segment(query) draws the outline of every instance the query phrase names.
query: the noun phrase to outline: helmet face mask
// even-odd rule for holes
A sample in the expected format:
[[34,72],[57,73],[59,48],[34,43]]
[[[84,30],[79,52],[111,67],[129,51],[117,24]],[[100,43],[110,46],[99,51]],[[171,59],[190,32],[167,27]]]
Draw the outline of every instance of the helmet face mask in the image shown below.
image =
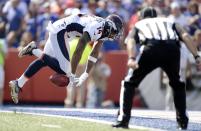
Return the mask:
[[108,37],[109,40],[119,39],[122,35],[123,29],[122,30],[123,26],[123,23],[120,17],[116,15],[111,15],[107,17],[106,20],[104,29],[105,31],[105,36]]

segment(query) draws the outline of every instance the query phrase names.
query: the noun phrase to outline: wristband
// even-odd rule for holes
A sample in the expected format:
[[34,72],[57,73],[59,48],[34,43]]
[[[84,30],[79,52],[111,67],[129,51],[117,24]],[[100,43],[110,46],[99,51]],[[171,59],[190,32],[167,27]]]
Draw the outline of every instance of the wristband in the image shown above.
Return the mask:
[[98,59],[92,56],[89,56],[88,59],[89,60],[94,63],[96,63],[97,60]]

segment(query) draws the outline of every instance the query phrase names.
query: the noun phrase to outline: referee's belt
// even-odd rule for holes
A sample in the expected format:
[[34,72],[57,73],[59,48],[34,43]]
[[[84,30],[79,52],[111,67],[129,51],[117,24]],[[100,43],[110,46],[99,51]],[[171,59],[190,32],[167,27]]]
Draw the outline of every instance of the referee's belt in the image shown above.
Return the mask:
[[149,45],[162,44],[175,44],[179,46],[180,46],[180,41],[176,40],[160,40],[152,39],[154,40],[150,39],[148,39],[144,41],[143,44],[145,45]]

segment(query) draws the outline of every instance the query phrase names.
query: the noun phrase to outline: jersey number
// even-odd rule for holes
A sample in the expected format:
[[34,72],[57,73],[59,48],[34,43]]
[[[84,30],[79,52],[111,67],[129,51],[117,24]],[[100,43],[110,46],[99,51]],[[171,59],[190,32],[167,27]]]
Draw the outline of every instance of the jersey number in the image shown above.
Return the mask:
[[98,29],[97,27],[98,33],[96,34],[101,34],[102,32],[102,28],[100,26]]

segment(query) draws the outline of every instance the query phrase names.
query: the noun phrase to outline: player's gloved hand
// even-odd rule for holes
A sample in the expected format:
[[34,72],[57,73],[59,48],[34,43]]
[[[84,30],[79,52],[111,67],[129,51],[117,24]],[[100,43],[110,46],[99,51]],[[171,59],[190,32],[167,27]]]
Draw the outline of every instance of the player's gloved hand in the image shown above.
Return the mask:
[[79,80],[79,78],[76,78],[76,75],[71,73],[68,77],[69,77],[69,82],[68,87],[74,87]]
[[79,78],[79,80],[77,84],[76,83],[76,87],[77,87],[81,86],[88,77],[89,76],[87,72],[84,72]]
[[201,71],[201,58],[198,54],[196,57],[195,55],[195,59],[198,72],[199,71]]
[[134,57],[132,57],[128,59],[127,65],[128,67],[133,69],[137,69],[139,66],[137,62]]

